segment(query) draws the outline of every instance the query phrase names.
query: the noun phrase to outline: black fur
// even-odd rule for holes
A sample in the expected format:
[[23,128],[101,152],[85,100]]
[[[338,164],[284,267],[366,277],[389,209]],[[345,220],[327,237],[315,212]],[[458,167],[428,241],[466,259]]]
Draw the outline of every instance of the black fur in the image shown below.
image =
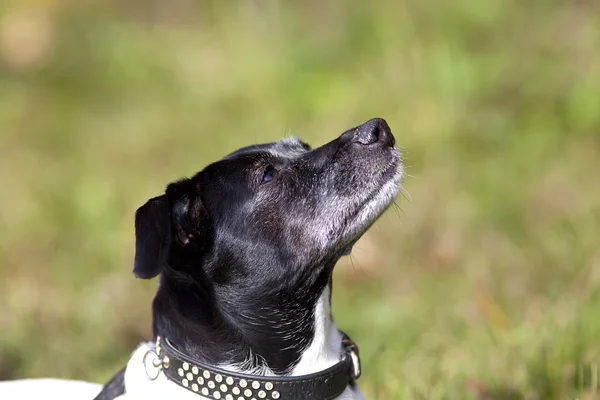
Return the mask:
[[113,376],[109,382],[105,384],[101,392],[96,396],[94,400],[112,400],[121,395],[125,392],[124,377],[126,368],[122,368],[118,373]]
[[[160,274],[160,283],[153,304],[153,334],[169,338],[174,345],[189,356],[211,365],[240,364],[246,368],[267,367],[279,375],[290,372],[314,337],[314,311],[316,302],[329,282],[335,264],[393,200],[399,185],[400,162],[394,138],[384,120],[375,119],[344,133],[337,139],[315,150],[295,139],[244,148],[208,166],[191,178],[170,184],[163,195],[149,201],[136,212],[136,250],[134,275],[148,279]],[[382,192],[382,186],[393,183],[388,192]]]
[[169,251],[171,242],[171,213],[169,203],[165,195],[148,200],[148,202],[137,210],[135,220],[136,244],[136,248],[133,274],[139,278],[149,279],[157,276],[163,269],[168,260]]

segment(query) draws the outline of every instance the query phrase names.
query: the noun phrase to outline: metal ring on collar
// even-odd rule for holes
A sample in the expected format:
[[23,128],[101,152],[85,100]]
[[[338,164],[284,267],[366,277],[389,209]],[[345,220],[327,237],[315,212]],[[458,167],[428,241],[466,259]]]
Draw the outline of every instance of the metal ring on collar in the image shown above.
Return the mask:
[[145,372],[148,379],[152,381],[157,379],[159,375],[163,365],[163,363],[156,352],[152,350],[148,350],[144,355],[143,359],[143,363]]

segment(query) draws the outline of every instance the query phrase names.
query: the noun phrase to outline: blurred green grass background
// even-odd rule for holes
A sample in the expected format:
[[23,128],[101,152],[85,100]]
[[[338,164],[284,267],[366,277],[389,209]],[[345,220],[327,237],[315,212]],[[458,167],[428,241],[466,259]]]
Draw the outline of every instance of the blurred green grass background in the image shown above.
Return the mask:
[[150,336],[150,304],[157,282],[135,281],[131,273],[133,252],[133,213],[147,199],[162,192],[169,181],[195,173],[208,163],[244,145],[275,140],[292,133],[317,146],[371,117],[386,117],[404,151],[408,177],[397,208],[392,208],[337,267],[333,302],[337,324],[360,344],[364,371],[360,384],[369,399],[589,399],[597,397],[600,345],[600,4],[596,1],[436,0],[358,1],[116,1],[19,0],[0,8],[0,353],[0,379],[49,376],[105,381],[125,362],[137,343]]

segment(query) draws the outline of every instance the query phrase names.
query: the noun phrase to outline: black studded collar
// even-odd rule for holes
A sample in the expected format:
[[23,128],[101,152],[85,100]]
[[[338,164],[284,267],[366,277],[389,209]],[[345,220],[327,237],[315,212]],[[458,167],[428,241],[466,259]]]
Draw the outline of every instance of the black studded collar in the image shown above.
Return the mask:
[[261,376],[232,372],[204,364],[187,356],[175,348],[167,338],[156,337],[156,351],[148,351],[144,357],[144,364],[147,376],[152,380],[156,379],[162,370],[168,379],[189,390],[210,399],[226,400],[330,400],[340,395],[348,385],[359,377],[361,372],[357,346],[344,334],[342,358],[338,363],[327,369],[313,374],[292,377],[272,376]]

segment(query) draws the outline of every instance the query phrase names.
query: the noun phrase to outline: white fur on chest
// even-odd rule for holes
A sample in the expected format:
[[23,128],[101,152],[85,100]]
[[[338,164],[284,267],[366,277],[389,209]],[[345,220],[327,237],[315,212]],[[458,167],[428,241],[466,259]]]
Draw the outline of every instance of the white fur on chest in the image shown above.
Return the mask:
[[292,371],[291,376],[297,376],[304,375],[323,370],[332,366],[339,361],[339,358],[342,351],[342,336],[332,319],[330,307],[330,289],[328,284],[316,303],[314,314],[315,322],[315,330],[313,339],[311,343],[302,355],[299,362]]
[[[339,361],[342,348],[342,337],[331,316],[330,307],[330,289],[328,285],[317,302],[315,310],[315,334],[312,342],[302,355],[300,360],[290,375],[297,376],[314,373],[330,367]],[[134,353],[128,363],[125,378],[126,393],[117,400],[162,400],[166,398],[172,400],[208,400],[207,398],[183,388],[171,381],[161,372],[156,380],[152,381],[147,378],[143,361],[143,357],[148,350],[154,350],[155,346],[153,343],[143,343]],[[356,384],[353,388],[349,387],[335,400],[360,400],[365,398]],[[221,365],[223,369],[242,372],[234,366]]]

